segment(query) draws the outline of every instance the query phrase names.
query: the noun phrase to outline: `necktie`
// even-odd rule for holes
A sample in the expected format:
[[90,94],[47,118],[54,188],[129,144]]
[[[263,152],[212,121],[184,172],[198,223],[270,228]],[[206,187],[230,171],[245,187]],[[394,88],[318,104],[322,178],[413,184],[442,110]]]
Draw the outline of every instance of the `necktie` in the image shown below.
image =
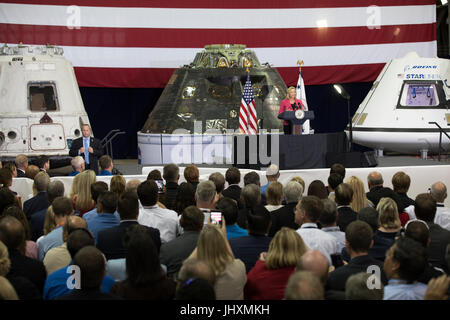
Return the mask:
[[88,140],[87,139],[83,139],[84,145],[84,151],[85,161],[88,165],[89,163],[89,153],[88,148],[89,148],[88,144]]

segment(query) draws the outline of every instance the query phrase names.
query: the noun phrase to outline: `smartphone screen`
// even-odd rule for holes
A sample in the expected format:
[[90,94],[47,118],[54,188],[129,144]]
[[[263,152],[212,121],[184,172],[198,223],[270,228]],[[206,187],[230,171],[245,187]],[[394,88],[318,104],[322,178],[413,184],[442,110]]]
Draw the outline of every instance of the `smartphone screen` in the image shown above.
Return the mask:
[[222,213],[219,211],[212,211],[211,214],[211,223],[215,225],[221,226],[222,224]]
[[164,188],[163,190],[164,185],[163,180],[155,180],[156,183],[158,187],[158,193],[164,193]]

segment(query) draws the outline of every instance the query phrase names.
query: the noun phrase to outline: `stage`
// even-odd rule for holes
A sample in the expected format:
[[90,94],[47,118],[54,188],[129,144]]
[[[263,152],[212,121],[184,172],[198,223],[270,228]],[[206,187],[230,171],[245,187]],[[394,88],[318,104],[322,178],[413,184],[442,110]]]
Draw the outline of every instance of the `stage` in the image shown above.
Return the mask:
[[330,133],[319,133],[308,135],[285,135],[278,132],[274,133],[270,132],[256,135],[224,134],[146,134],[138,133],[138,140],[140,155],[140,165],[162,165],[168,163],[206,165],[219,167],[232,165],[241,168],[261,169],[275,163],[282,169],[299,169],[322,168],[328,167],[327,155],[337,155],[345,152],[347,140],[344,132]]

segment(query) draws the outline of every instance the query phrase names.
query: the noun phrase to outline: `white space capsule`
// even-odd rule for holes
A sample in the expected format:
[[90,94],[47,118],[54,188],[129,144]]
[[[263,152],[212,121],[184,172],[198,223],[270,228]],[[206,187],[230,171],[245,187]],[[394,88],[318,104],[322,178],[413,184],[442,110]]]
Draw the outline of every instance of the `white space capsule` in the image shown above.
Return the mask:
[[18,45],[13,47],[4,46],[0,48],[0,156],[4,158],[14,157],[19,154],[24,154],[28,156],[35,156],[43,154],[55,157],[68,155],[69,148],[72,140],[81,136],[81,124],[85,123],[89,124],[89,120],[83,104],[72,64],[64,58],[62,48],[50,46],[38,46],[34,47]]
[[[440,134],[437,125],[429,122],[435,122],[450,135],[450,113],[449,109],[450,91],[450,60],[437,58],[421,58],[415,53],[409,53],[402,58],[392,60],[386,64],[368,94],[360,105],[352,120],[353,132],[353,142],[379,150],[394,151],[402,153],[413,154],[431,152],[438,152]],[[442,147],[448,151],[450,145],[450,140],[443,133],[442,138]],[[346,129],[347,136],[350,133]]]

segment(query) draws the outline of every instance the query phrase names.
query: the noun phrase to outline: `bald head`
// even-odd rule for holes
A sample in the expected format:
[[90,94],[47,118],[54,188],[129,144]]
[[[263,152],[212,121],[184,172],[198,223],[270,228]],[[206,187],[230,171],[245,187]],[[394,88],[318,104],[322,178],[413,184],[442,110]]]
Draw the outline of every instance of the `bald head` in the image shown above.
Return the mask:
[[320,251],[316,250],[310,250],[303,254],[298,263],[296,270],[299,271],[310,271],[316,275],[321,281],[324,286],[326,282],[328,277],[329,264],[326,258]]
[[436,202],[443,203],[447,197],[447,189],[444,183],[440,181],[439,182],[435,182],[431,187],[431,192],[430,190],[431,195],[435,200]]
[[63,241],[66,242],[68,237],[71,232],[72,231],[76,229],[81,228],[88,229],[87,224],[85,220],[78,216],[72,215],[73,216],[68,216],[66,223],[64,224],[63,231]]
[[0,219],[0,240],[10,249],[18,249],[25,239],[25,233],[24,228],[21,222],[17,218],[10,216],[6,216]]
[[369,189],[370,189],[377,186],[382,186],[384,182],[382,176],[380,172],[374,171],[372,172],[370,172],[367,178]]

